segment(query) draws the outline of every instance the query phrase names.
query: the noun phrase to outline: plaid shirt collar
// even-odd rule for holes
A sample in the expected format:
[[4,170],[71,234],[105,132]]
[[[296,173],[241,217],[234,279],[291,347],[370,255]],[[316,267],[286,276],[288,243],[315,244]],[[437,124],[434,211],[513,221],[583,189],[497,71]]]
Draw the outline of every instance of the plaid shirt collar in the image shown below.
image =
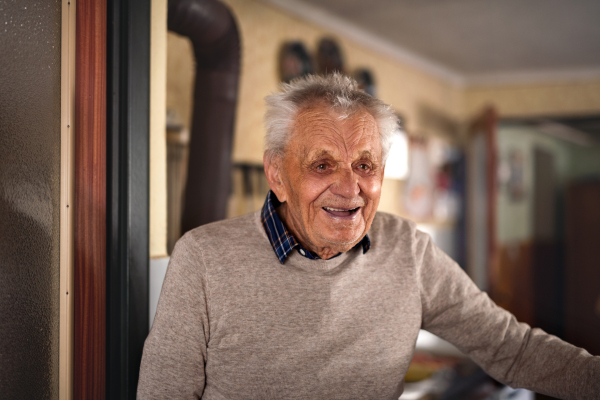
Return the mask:
[[[320,257],[305,249],[291,234],[285,227],[275,210],[281,204],[273,192],[269,190],[261,212],[261,221],[270,242],[281,264],[283,264],[293,249],[297,248],[299,253],[303,256],[310,259],[320,259]],[[363,254],[369,250],[371,245],[368,235],[367,235],[354,247],[362,246],[363,250]],[[339,257],[340,253],[333,257]]]

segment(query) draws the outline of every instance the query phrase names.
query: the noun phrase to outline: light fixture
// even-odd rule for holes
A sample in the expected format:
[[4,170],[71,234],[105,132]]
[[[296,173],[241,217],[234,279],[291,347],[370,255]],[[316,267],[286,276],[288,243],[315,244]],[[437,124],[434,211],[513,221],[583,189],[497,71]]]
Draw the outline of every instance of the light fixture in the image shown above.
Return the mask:
[[391,179],[402,180],[407,178],[409,169],[408,140],[407,134],[403,130],[399,130],[393,135],[392,143],[387,160],[385,171],[384,178]]

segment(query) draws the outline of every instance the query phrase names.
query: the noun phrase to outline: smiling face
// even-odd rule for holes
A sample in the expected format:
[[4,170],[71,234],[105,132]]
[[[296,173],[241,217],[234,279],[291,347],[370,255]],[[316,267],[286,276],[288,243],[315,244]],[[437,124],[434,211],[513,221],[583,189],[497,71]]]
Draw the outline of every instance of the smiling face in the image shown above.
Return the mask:
[[382,150],[376,121],[367,111],[359,111],[344,119],[324,106],[317,106],[300,110],[283,158],[265,159],[265,169],[270,186],[282,204],[277,211],[289,231],[307,248],[325,259],[332,257],[338,253],[348,251],[362,239],[369,229],[376,212],[380,197],[383,175]]

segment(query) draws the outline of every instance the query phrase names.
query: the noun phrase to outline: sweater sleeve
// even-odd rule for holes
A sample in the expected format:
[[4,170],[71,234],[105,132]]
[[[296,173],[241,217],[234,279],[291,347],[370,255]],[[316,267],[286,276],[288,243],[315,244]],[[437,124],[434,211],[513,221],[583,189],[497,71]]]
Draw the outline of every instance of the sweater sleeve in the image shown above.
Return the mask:
[[417,267],[417,276],[422,302],[422,327],[452,343],[471,358],[489,374],[500,382],[516,388],[523,387],[543,394],[566,399],[600,399],[600,357],[593,357],[583,349],[571,345],[541,330],[517,321],[513,315],[495,304],[486,293],[480,291],[459,266],[436,246],[426,234],[416,231],[412,250]]
[[159,301],[156,314],[151,331],[145,342],[141,364],[137,395],[137,399],[200,399],[203,393],[205,382],[205,374],[204,370],[209,333],[208,314],[208,295],[202,256],[192,235],[188,232],[176,245],[171,257]]

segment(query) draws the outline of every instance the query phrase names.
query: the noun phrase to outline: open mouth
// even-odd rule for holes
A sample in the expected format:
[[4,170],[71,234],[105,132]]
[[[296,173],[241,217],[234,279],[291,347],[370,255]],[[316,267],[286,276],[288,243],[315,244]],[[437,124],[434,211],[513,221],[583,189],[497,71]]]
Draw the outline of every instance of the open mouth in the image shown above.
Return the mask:
[[334,216],[339,217],[348,217],[352,216],[357,213],[360,208],[361,207],[351,208],[342,208],[326,207],[322,207],[326,212]]

